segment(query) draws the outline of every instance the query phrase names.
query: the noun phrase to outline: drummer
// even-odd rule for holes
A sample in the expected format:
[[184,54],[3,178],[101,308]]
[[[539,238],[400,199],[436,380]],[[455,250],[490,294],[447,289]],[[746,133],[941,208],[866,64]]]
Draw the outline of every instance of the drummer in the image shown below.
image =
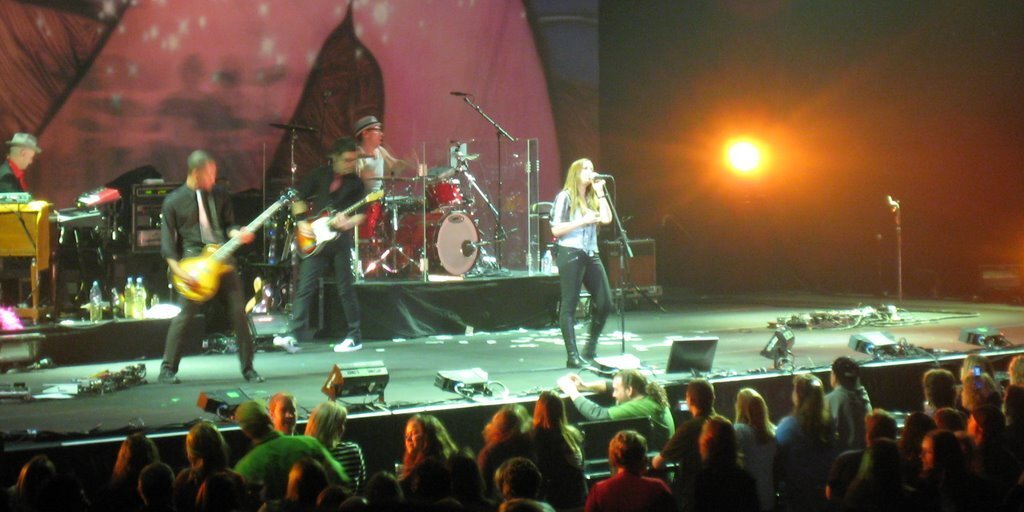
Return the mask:
[[384,177],[393,177],[402,172],[408,167],[408,162],[393,157],[383,146],[383,133],[382,124],[373,114],[361,118],[354,123],[353,132],[359,147],[361,156],[357,169],[366,186],[367,193],[382,189]]

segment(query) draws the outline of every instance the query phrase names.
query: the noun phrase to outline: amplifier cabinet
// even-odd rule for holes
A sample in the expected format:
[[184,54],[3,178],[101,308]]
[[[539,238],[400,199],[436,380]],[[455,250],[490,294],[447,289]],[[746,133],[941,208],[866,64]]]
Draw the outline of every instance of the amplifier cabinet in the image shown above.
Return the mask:
[[[629,277],[633,285],[642,288],[649,288],[657,286],[656,269],[656,247],[654,239],[635,239],[630,241],[634,256],[633,258],[624,258]],[[623,249],[620,241],[607,241],[602,243],[601,250],[603,262],[608,274],[610,287],[617,293],[620,285],[620,271],[619,256]]]
[[163,201],[167,194],[178,188],[181,184],[161,184],[157,185],[138,184],[133,185],[131,198],[132,224],[132,253],[146,253],[159,252],[160,247],[161,211]]

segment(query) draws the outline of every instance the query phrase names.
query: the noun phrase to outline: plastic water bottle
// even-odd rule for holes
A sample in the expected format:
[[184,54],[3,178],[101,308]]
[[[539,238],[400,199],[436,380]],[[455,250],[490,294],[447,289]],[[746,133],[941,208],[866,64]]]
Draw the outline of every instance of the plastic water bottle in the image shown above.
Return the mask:
[[553,260],[552,255],[550,249],[545,252],[545,253],[541,261],[541,272],[544,274],[548,274],[552,273]]
[[128,276],[124,291],[124,299],[123,306],[125,319],[135,318],[135,289],[132,277]]
[[139,276],[136,280],[136,284],[134,292],[135,318],[144,319],[148,303],[148,294],[143,282],[143,278]]
[[92,322],[99,322],[102,318],[102,293],[99,281],[94,281],[94,282],[90,291],[90,300],[88,308],[90,320]]
[[124,316],[123,307],[123,295],[119,293],[116,286],[111,288],[111,314],[112,318],[117,318],[120,314],[120,316]]

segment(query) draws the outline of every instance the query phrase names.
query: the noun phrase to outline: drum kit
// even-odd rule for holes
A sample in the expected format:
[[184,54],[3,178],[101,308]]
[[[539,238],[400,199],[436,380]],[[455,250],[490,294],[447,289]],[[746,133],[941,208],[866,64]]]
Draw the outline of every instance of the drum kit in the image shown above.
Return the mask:
[[[475,219],[475,202],[471,187],[481,194],[467,164],[479,156],[455,153],[456,166],[431,168],[421,176],[413,178],[399,177],[378,178],[384,191],[384,200],[368,208],[366,221],[360,228],[360,254],[362,276],[366,278],[411,277],[429,274],[462,276],[494,265],[494,259],[487,255],[485,246],[491,242],[482,242]],[[485,202],[489,202],[485,194],[480,196]],[[414,193],[420,183],[420,194]]]

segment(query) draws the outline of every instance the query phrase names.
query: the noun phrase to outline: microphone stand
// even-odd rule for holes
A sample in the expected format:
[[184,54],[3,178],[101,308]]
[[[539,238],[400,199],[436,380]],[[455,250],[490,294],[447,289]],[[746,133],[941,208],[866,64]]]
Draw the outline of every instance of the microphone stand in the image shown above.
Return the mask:
[[[633,259],[633,251],[626,231],[612,199],[606,188],[605,199],[608,203],[613,219],[615,223],[622,248],[619,252],[619,266],[620,270],[619,275],[620,286],[619,290],[618,305],[620,321],[620,354],[625,354],[626,349],[625,344],[625,278],[626,258]],[[614,182],[614,178],[610,178]]]
[[[471,187],[481,198],[488,207],[496,222],[496,231],[494,239],[496,252],[498,255],[497,264],[498,270],[501,270],[500,257],[500,251],[501,243],[507,239],[507,233],[500,220],[500,212],[481,188],[478,184],[474,176],[469,171],[468,159],[463,156],[456,154],[457,164],[455,170],[456,174],[461,174],[466,177],[468,182]],[[480,249],[483,250],[483,246],[491,242],[480,242]]]
[[903,300],[903,286],[902,263],[902,239],[901,216],[901,206],[899,200],[894,200],[889,195],[888,202],[894,215],[895,228],[897,243],[897,267],[898,289],[898,302],[902,304]]
[[[479,105],[475,104],[471,98],[471,95],[463,95],[463,100],[476,111],[496,129],[498,169],[497,171],[498,183],[498,202],[501,203],[503,197],[502,194],[502,137],[506,138],[511,142],[517,142],[516,138],[512,136],[499,124],[486,113],[482,109]],[[496,259],[498,267],[501,268],[502,264],[502,244],[497,244],[496,249]],[[497,210],[496,217],[496,221],[498,225],[498,232],[503,234],[504,230],[502,226],[502,218],[500,210]],[[495,208],[488,202],[492,209]],[[500,241],[504,241],[503,237]]]

